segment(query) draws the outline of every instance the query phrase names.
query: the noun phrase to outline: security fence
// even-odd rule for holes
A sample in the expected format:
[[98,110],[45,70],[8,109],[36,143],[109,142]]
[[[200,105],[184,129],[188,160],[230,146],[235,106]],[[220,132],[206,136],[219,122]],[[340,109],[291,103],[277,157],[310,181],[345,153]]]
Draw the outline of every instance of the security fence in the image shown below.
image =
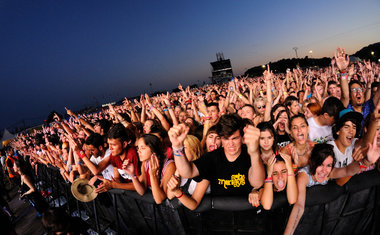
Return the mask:
[[[70,184],[63,180],[57,168],[39,165],[36,181],[39,189],[41,190],[51,206],[64,206],[71,215],[79,216],[89,224],[93,231],[99,234],[233,234],[282,234],[292,207],[287,202],[285,193],[276,193],[272,208],[269,212],[261,208],[254,208],[248,202],[247,197],[217,197],[205,196],[202,202],[195,211],[191,211],[184,207],[176,198],[172,200],[166,200],[160,205],[155,204],[151,192],[147,193],[143,196],[131,191],[115,189],[99,195],[94,201],[84,203],[77,200],[71,195]],[[295,233],[300,234],[380,234],[380,174],[376,169],[353,177],[342,187],[332,182],[325,186],[315,186],[307,189],[306,205],[304,214]]]

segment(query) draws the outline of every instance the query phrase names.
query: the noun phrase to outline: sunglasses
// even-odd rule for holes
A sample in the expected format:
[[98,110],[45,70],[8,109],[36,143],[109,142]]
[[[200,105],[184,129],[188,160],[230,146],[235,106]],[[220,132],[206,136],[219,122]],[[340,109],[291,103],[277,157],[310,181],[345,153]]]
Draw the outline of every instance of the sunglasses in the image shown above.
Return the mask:
[[354,93],[360,92],[363,92],[363,88],[359,87],[358,88],[354,88],[350,90]]
[[261,106],[257,106],[257,109],[265,108],[266,106],[267,105],[263,105]]

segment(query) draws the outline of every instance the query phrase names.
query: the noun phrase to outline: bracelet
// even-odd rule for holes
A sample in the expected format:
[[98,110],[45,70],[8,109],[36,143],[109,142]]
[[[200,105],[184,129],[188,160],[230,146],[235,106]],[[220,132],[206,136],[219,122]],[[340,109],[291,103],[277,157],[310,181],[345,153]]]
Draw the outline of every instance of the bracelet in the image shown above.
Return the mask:
[[163,109],[164,113],[165,112],[169,110],[166,108]]
[[206,116],[205,115],[204,120],[210,120],[211,118],[211,116]]
[[176,196],[177,199],[181,198],[184,194],[183,191],[180,196]]
[[265,180],[264,183],[273,183],[273,181],[271,180]]
[[244,95],[240,94],[237,96],[241,99],[244,97],[242,96]]
[[268,177],[264,180],[266,181],[268,180],[272,181],[272,177]]
[[295,176],[295,174],[288,174],[288,176]]
[[136,179],[138,177],[135,175],[136,174],[132,175],[131,176],[132,179]]
[[76,164],[81,165],[83,165],[83,162],[79,161],[80,162],[76,162]]
[[293,169],[297,169],[298,167],[298,166],[294,164],[292,167]]
[[184,146],[183,146],[179,148],[172,148],[173,150],[173,155],[178,157],[183,156],[184,156]]
[[77,152],[77,153],[81,160],[82,159],[87,156],[85,155],[84,151],[81,150]]
[[361,161],[357,162],[359,163],[360,168],[365,169],[367,169],[369,167],[367,166]]

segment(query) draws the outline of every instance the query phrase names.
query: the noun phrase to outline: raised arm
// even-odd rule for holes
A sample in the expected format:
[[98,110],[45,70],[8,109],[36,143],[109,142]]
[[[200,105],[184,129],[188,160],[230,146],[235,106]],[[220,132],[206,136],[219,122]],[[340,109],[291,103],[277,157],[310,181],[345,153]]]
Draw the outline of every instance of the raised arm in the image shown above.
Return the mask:
[[255,188],[259,188],[263,185],[265,176],[265,172],[264,167],[262,161],[260,157],[259,148],[259,143],[260,131],[259,129],[252,126],[253,125],[248,125],[244,130],[244,142],[247,146],[247,150],[251,160],[251,166],[249,170],[249,176],[248,176],[251,186]]
[[294,233],[302,216],[304,212],[306,197],[306,187],[308,183],[308,177],[304,172],[300,172],[297,177],[298,195],[297,201],[295,205],[294,205],[290,215],[288,221],[286,228],[284,232],[284,235],[289,235]]
[[189,127],[183,124],[179,124],[179,125],[174,126],[169,130],[168,135],[172,144],[174,158],[176,167],[181,177],[186,178],[191,178],[195,177],[199,175],[199,172],[197,168],[194,164],[194,163],[188,161],[185,155],[184,146],[184,141],[189,131]]
[[342,93],[341,100],[345,108],[346,107],[347,107],[349,103],[349,90],[348,81],[347,68],[349,64],[349,56],[345,54],[345,50],[339,47],[335,53],[334,55],[336,62],[337,66],[341,73],[341,82],[340,82]]

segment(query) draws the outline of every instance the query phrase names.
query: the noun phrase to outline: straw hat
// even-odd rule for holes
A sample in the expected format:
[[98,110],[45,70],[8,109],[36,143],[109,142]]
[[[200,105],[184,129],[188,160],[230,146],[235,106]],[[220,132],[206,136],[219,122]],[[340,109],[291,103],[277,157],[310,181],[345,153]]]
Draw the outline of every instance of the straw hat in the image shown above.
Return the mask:
[[98,194],[95,191],[95,187],[92,185],[90,185],[88,184],[89,180],[85,179],[81,179],[79,178],[75,180],[74,181],[71,186],[71,191],[74,197],[78,200],[84,202],[89,202],[93,200],[97,197]]

